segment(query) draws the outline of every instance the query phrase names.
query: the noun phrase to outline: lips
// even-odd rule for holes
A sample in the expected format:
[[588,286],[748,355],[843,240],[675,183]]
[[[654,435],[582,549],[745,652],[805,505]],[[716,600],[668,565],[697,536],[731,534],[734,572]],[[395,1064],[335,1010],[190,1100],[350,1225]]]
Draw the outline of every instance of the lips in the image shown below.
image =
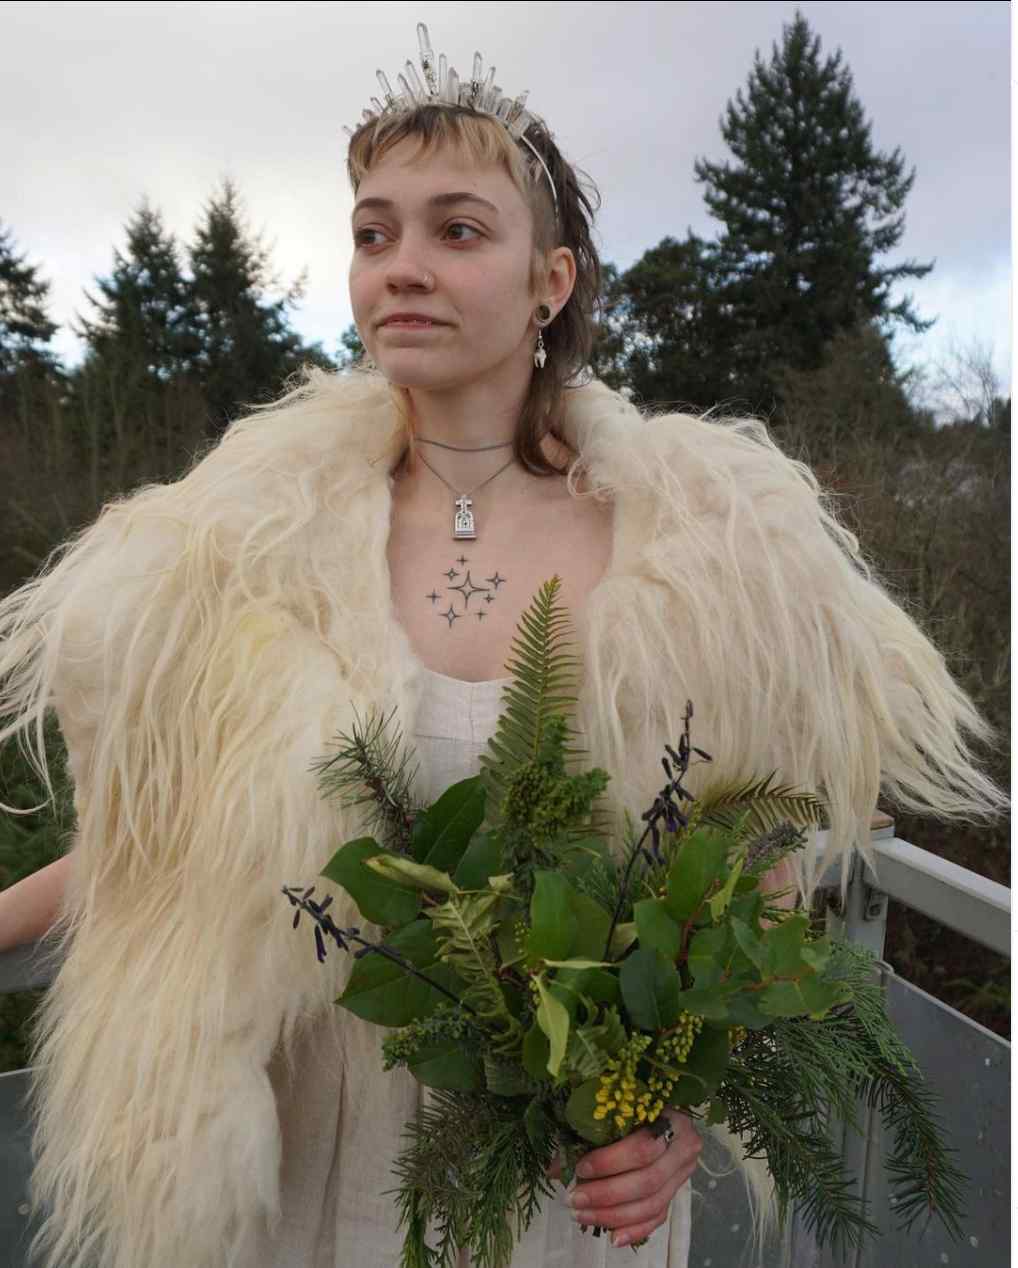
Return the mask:
[[384,320],[380,325],[385,326],[419,327],[443,325],[447,324],[433,318],[420,314],[404,313],[406,314],[395,314]]

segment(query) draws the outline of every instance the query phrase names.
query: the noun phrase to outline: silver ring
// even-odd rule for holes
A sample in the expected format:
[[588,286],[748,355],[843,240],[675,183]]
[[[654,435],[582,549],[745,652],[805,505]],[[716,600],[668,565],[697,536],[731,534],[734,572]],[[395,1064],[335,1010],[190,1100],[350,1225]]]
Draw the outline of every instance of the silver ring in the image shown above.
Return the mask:
[[665,1142],[666,1149],[670,1146],[676,1134],[674,1128],[670,1123],[662,1134],[662,1137]]

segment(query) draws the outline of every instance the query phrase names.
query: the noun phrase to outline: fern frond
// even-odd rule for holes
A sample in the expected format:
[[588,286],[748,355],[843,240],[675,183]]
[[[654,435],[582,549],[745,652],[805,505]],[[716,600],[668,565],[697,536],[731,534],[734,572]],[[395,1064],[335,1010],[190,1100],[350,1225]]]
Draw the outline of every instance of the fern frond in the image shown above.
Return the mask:
[[503,1051],[514,1046],[522,1037],[522,1026],[510,1011],[495,972],[496,964],[491,940],[499,922],[498,894],[491,892],[456,895],[440,905],[425,909],[441,947],[440,958],[452,968],[466,985],[460,996],[462,1002],[473,1009],[480,1024],[501,1036],[492,1043],[493,1051]]
[[[549,721],[556,715],[568,718],[576,706],[580,659],[569,650],[568,636],[571,629],[568,615],[558,603],[561,580],[556,576],[543,584],[528,610],[522,615],[507,667],[514,677],[503,693],[501,718],[489,744],[489,751],[480,757],[481,776],[487,795],[487,827],[496,828],[502,824],[501,807],[511,778],[525,763],[537,760]],[[570,748],[569,753],[578,755],[582,750]],[[568,735],[574,737],[578,734],[569,727]]]
[[825,804],[815,795],[788,785],[770,786],[777,773],[773,772],[763,779],[710,785],[698,798],[704,824],[728,830],[733,830],[744,815],[742,838],[751,838],[773,830],[781,823],[789,822],[798,827],[828,827]]

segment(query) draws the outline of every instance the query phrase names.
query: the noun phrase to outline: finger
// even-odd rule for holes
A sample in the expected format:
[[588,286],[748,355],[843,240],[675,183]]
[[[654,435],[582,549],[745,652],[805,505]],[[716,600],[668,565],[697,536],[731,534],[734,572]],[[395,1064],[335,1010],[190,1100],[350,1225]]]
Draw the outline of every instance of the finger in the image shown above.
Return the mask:
[[664,1223],[666,1217],[662,1217],[655,1220],[649,1220],[637,1225],[617,1228],[612,1234],[611,1243],[614,1247],[621,1247],[639,1242],[646,1238],[650,1237],[652,1233]]
[[554,1180],[560,1179],[562,1174],[561,1167],[561,1160],[557,1154],[547,1169],[547,1173],[548,1177]]
[[610,1229],[619,1229],[644,1223],[644,1222],[663,1219],[674,1191],[670,1188],[655,1193],[640,1200],[602,1208],[591,1208],[573,1212],[574,1219],[580,1224],[589,1226],[596,1225]]
[[616,1208],[628,1203],[639,1202],[652,1198],[666,1188],[673,1174],[673,1167],[662,1157],[649,1166],[638,1167],[620,1175],[612,1176],[602,1180],[585,1182],[577,1185],[569,1196],[570,1204],[575,1212],[585,1220],[589,1211]]
[[578,1180],[583,1181],[624,1174],[639,1168],[650,1166],[664,1155],[666,1148],[663,1138],[655,1138],[647,1128],[642,1128],[615,1143],[596,1149],[585,1155],[576,1170]]

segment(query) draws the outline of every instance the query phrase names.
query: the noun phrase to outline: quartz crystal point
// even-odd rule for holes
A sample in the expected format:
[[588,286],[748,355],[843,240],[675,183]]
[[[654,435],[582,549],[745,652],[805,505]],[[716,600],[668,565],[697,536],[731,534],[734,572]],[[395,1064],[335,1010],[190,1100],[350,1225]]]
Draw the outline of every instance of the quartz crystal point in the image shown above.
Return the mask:
[[438,85],[438,95],[444,100],[448,100],[448,67],[446,55],[442,54],[439,58]]
[[416,102],[423,104],[427,99],[427,93],[415,66],[408,60],[406,64],[407,76],[413,97]]
[[430,94],[435,96],[439,91],[439,82],[436,78],[435,71],[435,59],[426,25],[418,22],[417,29],[421,64]]
[[384,100],[390,108],[394,105],[395,99],[395,95],[387,77],[381,69],[376,72],[378,81],[382,90]]

